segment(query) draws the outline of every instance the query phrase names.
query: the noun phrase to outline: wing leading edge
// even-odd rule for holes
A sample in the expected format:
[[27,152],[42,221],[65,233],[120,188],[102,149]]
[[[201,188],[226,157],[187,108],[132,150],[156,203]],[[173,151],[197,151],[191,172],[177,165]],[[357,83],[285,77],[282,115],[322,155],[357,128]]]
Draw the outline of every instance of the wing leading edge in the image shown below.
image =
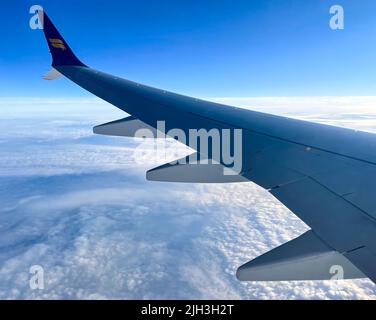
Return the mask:
[[[285,280],[326,279],[330,273],[328,267],[340,265],[345,271],[344,278],[350,278],[367,276],[376,283],[376,199],[372,192],[376,184],[376,136],[372,134],[281,117],[217,104],[156,89],[94,70],[83,64],[75,55],[45,13],[41,12],[44,16],[44,31],[53,59],[52,65],[55,70],[88,91],[130,114],[132,118],[124,119],[94,128],[97,132],[103,134],[130,135],[135,129],[144,127],[157,129],[157,121],[165,120],[166,130],[178,128],[187,133],[192,129],[243,129],[243,167],[237,178],[229,182],[252,181],[266,189],[313,229],[310,232],[242,266],[238,271],[238,277],[242,280]],[[193,164],[186,166],[166,165],[148,172],[150,180],[205,182],[205,171]],[[216,166],[208,170],[211,182],[222,182]],[[307,261],[314,261],[314,267],[308,267]],[[222,165],[221,159],[214,159],[218,165]],[[197,175],[197,181],[191,178]]]

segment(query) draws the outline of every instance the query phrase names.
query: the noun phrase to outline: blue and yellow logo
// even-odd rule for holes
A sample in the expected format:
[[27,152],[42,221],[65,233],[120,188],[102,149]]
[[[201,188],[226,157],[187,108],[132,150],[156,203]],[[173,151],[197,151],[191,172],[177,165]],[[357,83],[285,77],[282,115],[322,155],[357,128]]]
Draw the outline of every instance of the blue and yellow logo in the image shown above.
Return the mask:
[[60,39],[54,39],[50,38],[48,39],[52,47],[62,49],[63,51],[67,49],[66,48],[62,40]]

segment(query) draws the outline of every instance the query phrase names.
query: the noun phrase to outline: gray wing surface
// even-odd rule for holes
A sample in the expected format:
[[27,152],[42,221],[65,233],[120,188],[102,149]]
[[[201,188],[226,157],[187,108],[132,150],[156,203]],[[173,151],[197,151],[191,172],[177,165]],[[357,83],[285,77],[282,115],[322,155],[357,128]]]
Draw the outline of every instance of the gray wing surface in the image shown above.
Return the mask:
[[376,135],[368,133],[281,117],[232,107],[192,98],[153,88],[91,69],[79,61],[46,15],[44,13],[44,31],[53,59],[53,68],[83,88],[128,113],[132,117],[99,126],[94,129],[97,133],[129,136],[138,128],[157,128],[157,121],[165,120],[166,130],[178,128],[188,133],[189,129],[243,129],[243,163],[242,172],[232,179],[222,177],[218,166],[223,165],[222,159],[211,156],[216,163],[209,171],[193,163],[183,166],[167,164],[149,171],[148,176],[149,180],[183,182],[209,182],[218,183],[252,181],[267,190],[311,228],[308,233],[279,247],[240,267],[237,274],[240,280],[319,280],[330,279],[333,275],[333,268],[339,267],[343,269],[342,278],[355,278],[368,277],[376,283],[376,198],[374,194],[376,185]]

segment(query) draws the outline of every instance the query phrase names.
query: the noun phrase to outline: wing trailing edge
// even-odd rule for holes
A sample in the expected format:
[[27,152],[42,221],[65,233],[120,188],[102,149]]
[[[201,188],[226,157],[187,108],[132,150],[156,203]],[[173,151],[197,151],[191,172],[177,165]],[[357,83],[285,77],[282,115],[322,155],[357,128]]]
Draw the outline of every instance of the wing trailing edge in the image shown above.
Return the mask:
[[350,279],[363,278],[366,276],[340,253],[332,249],[316,236],[314,232],[310,230],[299,237],[284,244],[262,255],[240,267],[237,271],[237,278],[242,281],[282,281],[305,280],[317,280]]

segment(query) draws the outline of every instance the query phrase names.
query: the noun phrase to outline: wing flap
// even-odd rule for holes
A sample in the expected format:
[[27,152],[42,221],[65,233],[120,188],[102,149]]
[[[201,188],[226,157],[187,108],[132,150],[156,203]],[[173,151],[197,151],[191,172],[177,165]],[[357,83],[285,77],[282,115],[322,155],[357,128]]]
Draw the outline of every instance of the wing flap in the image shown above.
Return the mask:
[[140,120],[132,116],[126,118],[95,126],[92,131],[96,134],[115,136],[135,137],[158,138],[165,138],[164,133],[158,131],[153,127],[146,124]]
[[369,278],[374,282],[376,282],[376,255],[370,251],[367,247],[363,247],[352,251],[345,254],[345,257],[351,261],[355,265],[364,272],[367,276]]
[[341,252],[346,252],[367,245],[373,245],[376,232],[376,226],[371,222],[366,214],[316,181],[310,178],[307,178],[302,180],[288,184],[272,190],[271,193],[308,225],[314,230],[317,235],[332,247]]
[[310,230],[301,236],[282,245],[264,254],[240,267],[237,272],[238,279],[242,281],[281,281],[304,280],[328,280],[333,279],[339,276],[348,279],[363,278],[366,276],[341,254],[331,248],[318,238],[312,230]]

